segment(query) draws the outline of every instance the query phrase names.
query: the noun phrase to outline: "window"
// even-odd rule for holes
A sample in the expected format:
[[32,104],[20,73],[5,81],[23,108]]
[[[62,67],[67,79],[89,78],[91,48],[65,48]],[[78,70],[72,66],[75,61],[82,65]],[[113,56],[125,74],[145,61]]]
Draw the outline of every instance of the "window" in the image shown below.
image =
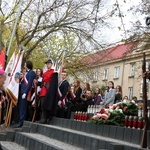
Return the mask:
[[114,74],[114,78],[119,78],[120,68],[121,67],[115,67]]
[[135,74],[135,63],[131,64],[130,65],[130,76],[134,76]]
[[103,80],[108,80],[108,69],[105,69],[104,72]]
[[133,87],[129,87],[129,99],[132,100],[133,94]]
[[146,71],[150,71],[150,61],[146,61]]
[[98,72],[94,72],[93,75],[93,81],[98,81]]

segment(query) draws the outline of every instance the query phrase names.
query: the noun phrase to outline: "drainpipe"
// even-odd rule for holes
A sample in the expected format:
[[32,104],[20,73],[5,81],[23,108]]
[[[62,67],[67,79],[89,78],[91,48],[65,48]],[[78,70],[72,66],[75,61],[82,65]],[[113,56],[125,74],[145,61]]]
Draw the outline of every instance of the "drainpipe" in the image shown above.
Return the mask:
[[125,64],[125,60],[123,60],[123,65],[122,72],[122,76],[121,83],[122,91],[124,91],[123,85],[124,73]]

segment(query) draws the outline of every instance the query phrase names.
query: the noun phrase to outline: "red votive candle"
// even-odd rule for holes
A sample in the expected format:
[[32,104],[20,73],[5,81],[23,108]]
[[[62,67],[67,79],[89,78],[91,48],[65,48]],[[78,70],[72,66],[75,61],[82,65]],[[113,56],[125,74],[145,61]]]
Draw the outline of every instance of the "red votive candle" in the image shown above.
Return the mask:
[[143,127],[143,118],[141,117],[139,117],[138,122],[137,128],[140,129],[144,128]]
[[132,116],[129,116],[128,123],[128,127],[131,128],[132,128],[133,124]]
[[134,116],[133,123],[133,128],[137,128],[137,116]]
[[125,116],[124,125],[126,127],[128,127],[128,116]]
[[74,116],[74,120],[77,120],[77,112],[75,112]]

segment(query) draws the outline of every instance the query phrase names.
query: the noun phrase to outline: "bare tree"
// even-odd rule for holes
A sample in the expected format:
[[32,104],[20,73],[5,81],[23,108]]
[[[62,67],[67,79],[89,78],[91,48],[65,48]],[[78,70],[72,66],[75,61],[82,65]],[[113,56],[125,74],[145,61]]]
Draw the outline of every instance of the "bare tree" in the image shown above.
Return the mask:
[[[21,45],[27,48],[25,56],[25,59],[27,59],[33,51],[39,44],[51,39],[51,35],[55,33],[61,36],[65,36],[68,32],[76,34],[76,40],[80,49],[87,51],[89,50],[89,46],[94,46],[94,48],[99,48],[101,44],[99,41],[94,38],[95,31],[99,30],[102,25],[101,20],[105,20],[109,16],[109,12],[104,15],[97,14],[101,9],[101,1],[99,0],[42,0],[29,0],[27,1],[23,0],[23,4],[21,7],[22,10],[21,13],[15,34],[15,41],[17,46]],[[5,1],[3,1],[3,5],[0,5],[1,16],[2,15],[4,19],[4,24],[7,25],[11,29],[17,13],[17,7],[20,0],[16,0],[10,7],[8,13],[4,13],[7,8],[8,3]]]
[[137,17],[135,22],[132,22],[133,26],[132,27],[128,32],[130,32],[131,37],[128,39],[131,40],[140,39],[147,45],[150,39],[150,26],[147,26],[146,23],[146,18],[149,17],[150,17],[150,4],[149,0],[141,0],[141,2],[135,7],[130,8],[130,12],[131,10],[135,15],[139,14],[137,15],[142,15],[144,19],[141,19],[141,17]]

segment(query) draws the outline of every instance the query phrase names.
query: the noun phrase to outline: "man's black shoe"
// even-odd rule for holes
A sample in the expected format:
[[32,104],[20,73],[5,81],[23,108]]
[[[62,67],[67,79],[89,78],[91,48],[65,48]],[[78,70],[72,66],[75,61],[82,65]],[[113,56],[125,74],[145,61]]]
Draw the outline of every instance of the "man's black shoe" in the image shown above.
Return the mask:
[[40,119],[42,120],[36,121],[36,123],[45,124],[46,124],[46,120]]
[[50,124],[52,122],[53,118],[53,116],[49,117],[49,119],[47,120],[47,124]]
[[23,124],[16,124],[12,127],[14,128],[18,128],[22,127]]
[[11,127],[13,128],[18,124],[16,123],[14,124],[12,124]]

